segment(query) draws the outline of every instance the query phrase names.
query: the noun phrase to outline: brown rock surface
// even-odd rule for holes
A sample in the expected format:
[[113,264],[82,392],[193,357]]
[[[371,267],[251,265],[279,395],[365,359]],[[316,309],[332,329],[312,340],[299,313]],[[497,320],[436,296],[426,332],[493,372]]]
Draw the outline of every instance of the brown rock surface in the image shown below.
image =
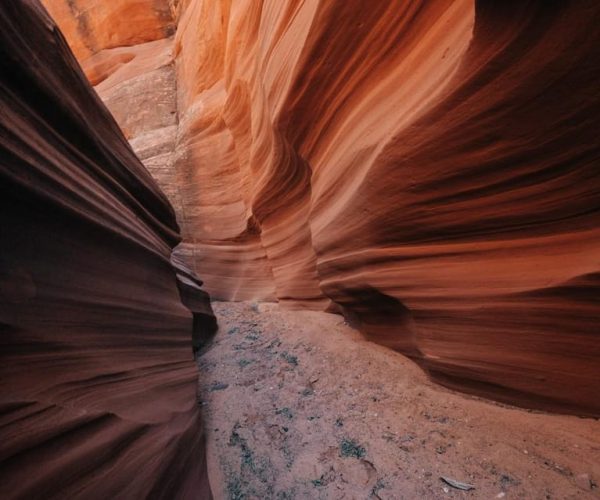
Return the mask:
[[0,498],[210,498],[205,459],[204,434],[196,403],[197,370],[193,362],[191,348],[193,323],[196,337],[214,330],[215,322],[206,294],[198,289],[199,281],[178,263],[170,264],[172,249],[180,239],[173,209],[136,156],[103,104],[90,87],[57,27],[38,2],[31,0],[0,4]]
[[[221,299],[277,299],[292,305],[322,309],[334,304],[354,318],[371,339],[410,355],[443,384],[514,403],[574,413],[600,415],[597,385],[600,375],[598,332],[600,317],[599,147],[599,3],[592,0],[497,2],[489,0],[382,1],[344,0],[313,1],[281,0],[226,2],[199,0],[149,3],[119,0],[120,9],[136,8],[145,19],[172,6],[163,28],[168,38],[160,40],[133,32],[122,36],[123,44],[88,43],[89,52],[77,51],[82,64],[135,147],[173,202],[185,237],[180,254],[205,279],[208,292]],[[56,9],[59,24],[69,30],[77,15]],[[88,35],[69,37],[76,49]],[[92,34],[109,28],[82,29]],[[144,43],[130,46],[139,35]]]

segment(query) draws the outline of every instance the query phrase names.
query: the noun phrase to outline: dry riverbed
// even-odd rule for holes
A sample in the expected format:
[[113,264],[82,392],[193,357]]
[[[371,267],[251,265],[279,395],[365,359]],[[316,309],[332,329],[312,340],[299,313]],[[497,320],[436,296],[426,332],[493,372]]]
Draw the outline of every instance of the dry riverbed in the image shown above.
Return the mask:
[[[339,316],[324,313],[285,311],[275,304],[217,303],[213,303],[221,328],[209,350],[200,359],[200,399],[206,424],[211,482],[217,499],[432,499],[442,498],[569,499],[600,498],[600,421],[530,412],[455,393],[431,383],[416,365],[401,355],[366,341]],[[440,478],[458,481],[453,486]],[[469,492],[456,488],[474,486]]]

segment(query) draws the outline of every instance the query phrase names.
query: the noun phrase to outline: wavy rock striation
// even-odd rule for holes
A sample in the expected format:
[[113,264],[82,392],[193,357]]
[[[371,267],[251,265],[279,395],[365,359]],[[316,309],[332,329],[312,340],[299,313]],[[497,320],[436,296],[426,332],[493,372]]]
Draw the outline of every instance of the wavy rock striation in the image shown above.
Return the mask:
[[134,26],[84,22],[96,1],[76,0],[80,12],[60,10],[65,0],[45,0],[62,26],[78,26],[72,41],[87,74],[174,205],[185,238],[179,253],[206,281],[208,291],[219,299],[274,299],[300,307],[342,309],[373,340],[408,354],[441,383],[508,402],[579,414],[600,415],[596,384],[600,377],[599,321],[600,251],[599,96],[599,4],[593,0],[545,1],[437,0],[433,1],[279,0],[224,2],[213,0],[115,2],[123,10],[135,8],[139,18],[162,20],[161,30],[140,30]]
[[197,372],[190,349],[193,322],[196,336],[214,331],[215,322],[206,294],[198,290],[199,281],[178,263],[175,270],[170,262],[172,250],[179,240],[178,229],[171,206],[129,146],[112,117],[90,87],[58,29],[39,3],[33,0],[1,3],[0,10],[0,386],[0,497],[11,498],[210,498],[206,468],[203,431],[196,403]]

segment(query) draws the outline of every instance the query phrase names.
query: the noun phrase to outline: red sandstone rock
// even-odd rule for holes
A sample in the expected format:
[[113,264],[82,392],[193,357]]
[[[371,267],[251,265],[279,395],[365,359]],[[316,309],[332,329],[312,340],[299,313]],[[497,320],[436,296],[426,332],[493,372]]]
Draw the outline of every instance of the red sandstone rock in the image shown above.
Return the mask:
[[[111,50],[100,44],[79,58],[133,144],[173,202],[185,238],[180,253],[205,280],[208,292],[221,299],[273,299],[305,308],[339,307],[357,320],[369,338],[412,356],[437,380],[451,386],[516,404],[599,416],[600,351],[598,346],[600,253],[598,148],[599,6],[594,0],[498,2],[487,0],[386,1],[338,0],[308,2],[275,0],[235,2],[188,0],[173,5],[174,39]],[[162,102],[171,91],[172,120],[159,105],[149,118],[142,115],[157,101]],[[136,3],[142,17],[151,17],[152,8]],[[173,44],[159,72],[150,53],[160,60]],[[73,25],[72,14],[62,14],[60,25]],[[134,102],[122,96],[136,84]],[[124,10],[134,5],[133,0],[118,0]]]
[[52,0],[42,2],[46,7],[53,18],[59,20],[61,29],[67,38],[76,57],[82,59],[103,49],[134,45],[168,37],[175,31],[171,9],[167,0],[118,0],[114,1],[96,0]]
[[[206,498],[210,496],[204,456],[204,436],[196,402],[197,371],[191,355],[192,315],[180,302],[175,271],[170,262],[172,248],[180,241],[172,207],[132,151],[110,114],[90,87],[54,23],[39,4],[32,0],[0,4],[0,381],[0,498]],[[187,290],[183,302],[192,305],[195,326],[214,329],[215,322],[205,293]]]

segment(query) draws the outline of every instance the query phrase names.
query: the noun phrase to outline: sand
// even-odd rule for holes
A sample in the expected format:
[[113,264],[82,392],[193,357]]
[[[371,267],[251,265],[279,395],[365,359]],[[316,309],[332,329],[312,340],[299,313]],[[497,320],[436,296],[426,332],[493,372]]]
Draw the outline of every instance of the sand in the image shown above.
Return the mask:
[[[562,499],[600,498],[600,424],[598,420],[547,414],[510,407],[450,391],[429,381],[423,372],[406,357],[365,340],[338,315],[283,310],[277,304],[215,302],[214,306],[221,328],[210,348],[199,358],[200,376],[199,402],[206,420],[211,485],[217,498],[244,499],[366,499],[493,498]],[[442,481],[443,476],[475,487],[469,491],[461,491]]]

